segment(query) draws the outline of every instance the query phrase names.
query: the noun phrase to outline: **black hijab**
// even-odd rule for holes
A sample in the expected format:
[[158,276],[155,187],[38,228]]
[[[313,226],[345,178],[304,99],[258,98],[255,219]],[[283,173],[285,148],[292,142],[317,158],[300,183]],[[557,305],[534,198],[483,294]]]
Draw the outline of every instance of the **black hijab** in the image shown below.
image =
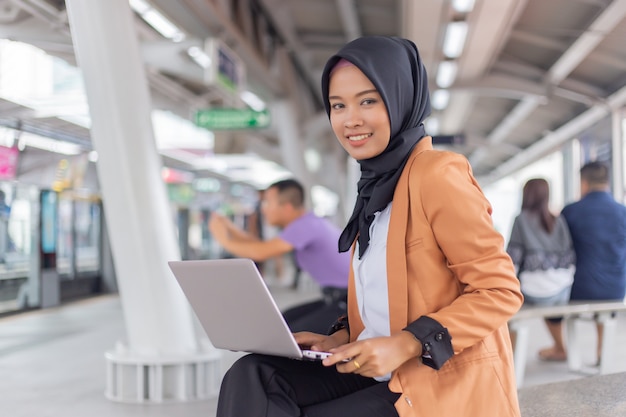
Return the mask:
[[335,55],[328,60],[322,75],[322,93],[326,112],[330,115],[330,105],[328,99],[330,73],[339,60],[344,59],[355,65],[374,85],[385,103],[390,121],[391,137],[387,148],[380,154],[372,158],[358,161],[361,169],[361,176],[358,182],[358,194],[353,213],[339,239],[339,252],[348,251],[358,234],[359,250],[359,259],[363,254],[369,245],[369,228],[377,212],[382,210],[391,202],[397,182],[412,150],[419,140],[426,135],[423,121],[430,113],[430,104],[427,75],[415,44],[409,40],[395,37],[372,36],[359,38],[347,44]]

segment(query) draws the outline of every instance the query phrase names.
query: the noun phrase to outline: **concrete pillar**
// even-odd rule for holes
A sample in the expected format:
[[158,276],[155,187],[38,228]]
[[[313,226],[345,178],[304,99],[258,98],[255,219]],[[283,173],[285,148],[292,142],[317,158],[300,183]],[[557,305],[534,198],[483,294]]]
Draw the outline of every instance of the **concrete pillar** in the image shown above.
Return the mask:
[[624,157],[626,134],[624,130],[624,120],[626,116],[624,109],[615,109],[612,113],[612,190],[614,198],[619,202],[624,203],[624,168],[625,164]]
[[304,120],[309,116],[304,114],[303,106],[298,100],[304,96],[299,94],[299,86],[293,65],[286,48],[282,47],[276,51],[277,59],[277,65],[281,80],[287,92],[285,98],[277,100],[270,104],[272,123],[278,135],[282,160],[285,167],[290,170],[303,185],[310,196],[310,190],[313,184],[313,177],[307,167],[304,156],[306,136],[305,128],[306,124]]
[[572,140],[564,145],[562,151],[563,165],[563,169],[562,173],[563,177],[563,199],[564,205],[578,200],[580,196],[580,180],[579,176],[580,162],[579,144],[577,140]]
[[[141,60],[132,13],[127,0],[66,0],[75,53],[82,71],[92,120],[91,137],[98,156],[97,166],[121,301],[124,312],[128,343],[119,343],[116,351],[105,354],[109,365],[107,396],[114,400],[140,402],[195,399],[205,393],[188,389],[189,379],[181,377],[185,368],[206,361],[196,337],[191,310],[185,297],[168,268],[167,261],[180,259],[174,224],[164,184],[161,178],[161,160],[157,152],[150,117],[151,105],[147,80]],[[171,368],[182,369],[162,374],[162,367],[166,359]],[[159,377],[144,379],[153,373]]]
[[298,128],[297,119],[297,115],[294,109],[295,107],[291,100],[279,100],[270,104],[271,115],[279,140],[282,159],[286,168],[294,174],[296,179],[302,183],[306,190],[310,190],[312,184],[311,175],[307,168],[304,157],[304,143],[302,130]]

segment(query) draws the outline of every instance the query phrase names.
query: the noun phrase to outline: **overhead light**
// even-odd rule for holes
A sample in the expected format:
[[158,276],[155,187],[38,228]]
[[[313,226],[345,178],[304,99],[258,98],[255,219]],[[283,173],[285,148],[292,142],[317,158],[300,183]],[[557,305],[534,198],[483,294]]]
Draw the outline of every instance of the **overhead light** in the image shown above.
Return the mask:
[[175,153],[167,152],[168,156],[172,157],[190,164],[197,170],[205,169],[211,171],[221,174],[226,174],[229,168],[228,163],[225,159],[215,155],[207,155],[203,157],[199,157],[195,154],[187,152],[179,152]]
[[147,12],[151,7],[146,1],[142,0],[129,0],[130,7],[140,15]]
[[460,56],[463,50],[467,35],[468,27],[466,21],[450,22],[447,26],[443,47],[444,54],[449,58],[456,58]]
[[152,7],[149,3],[143,0],[129,0],[130,7],[138,14],[142,17],[142,19],[163,36],[175,42],[179,42],[185,39],[185,35],[183,31],[157,10]]
[[436,81],[437,85],[441,88],[448,88],[453,84],[457,74],[458,66],[455,61],[442,61],[439,65],[436,77]]
[[149,24],[157,31],[166,38],[170,39],[175,42],[179,42],[183,40],[185,36],[180,29],[160,13],[153,9],[149,10],[149,11],[142,15],[142,18]]
[[[425,124],[426,132],[431,136],[437,135],[439,132],[439,119],[436,117],[430,117],[426,120]],[[440,90],[443,91],[445,90]]]
[[463,13],[468,13],[472,10],[474,6],[475,0],[453,0],[452,3],[453,8],[458,12]]
[[266,107],[266,103],[260,98],[255,94],[247,90],[240,93],[240,98],[253,110],[258,111],[263,111]]
[[311,172],[317,172],[321,166],[322,160],[320,153],[316,150],[312,148],[307,148],[304,153],[304,159],[308,169]]
[[193,46],[187,49],[187,53],[192,60],[198,64],[202,68],[206,69],[210,67],[212,62],[211,58],[198,46]]
[[314,213],[321,217],[334,216],[337,212],[339,199],[337,194],[324,186],[318,185],[313,185],[311,188],[311,197]]
[[[224,174],[232,181],[238,181],[252,184],[256,187],[262,189],[279,180],[292,177],[292,173],[274,162],[261,159],[253,155],[242,155],[241,160],[244,164],[236,164],[236,159],[230,161],[235,163],[230,165]],[[219,159],[225,159],[223,156]]]
[[206,129],[197,126],[189,120],[182,118],[171,112],[160,110],[153,110],[151,115],[154,128],[154,133],[156,145],[159,150],[168,149],[181,149],[205,151],[213,149],[214,145],[214,133]]
[[441,89],[435,91],[432,95],[431,105],[434,109],[438,110],[442,110],[446,108],[448,104],[450,96],[450,92],[447,90]]
[[23,138],[25,145],[29,147],[33,147],[51,152],[67,155],[76,155],[82,153],[82,148],[78,145],[72,143],[60,141],[53,139],[25,132],[22,132],[21,138]]
[[0,146],[13,147],[17,138],[18,140],[21,132],[17,130],[12,129],[0,126]]
[[82,149],[79,145],[54,139],[27,132],[20,131],[8,128],[0,127],[0,145],[8,147],[14,146],[16,140],[18,149],[22,152],[28,146],[56,153],[67,155],[76,155],[81,153]]
[[18,140],[17,146],[19,150],[20,151],[24,151],[26,147],[26,141],[25,136],[21,135],[19,139]]

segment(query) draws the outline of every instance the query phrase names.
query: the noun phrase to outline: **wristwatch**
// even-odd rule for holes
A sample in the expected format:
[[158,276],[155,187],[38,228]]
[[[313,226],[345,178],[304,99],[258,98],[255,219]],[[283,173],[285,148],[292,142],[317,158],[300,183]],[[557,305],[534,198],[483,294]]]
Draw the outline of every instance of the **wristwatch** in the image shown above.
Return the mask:
[[349,332],[349,326],[348,319],[347,315],[341,315],[337,320],[330,328],[328,331],[328,335],[331,335],[340,330],[345,329]]

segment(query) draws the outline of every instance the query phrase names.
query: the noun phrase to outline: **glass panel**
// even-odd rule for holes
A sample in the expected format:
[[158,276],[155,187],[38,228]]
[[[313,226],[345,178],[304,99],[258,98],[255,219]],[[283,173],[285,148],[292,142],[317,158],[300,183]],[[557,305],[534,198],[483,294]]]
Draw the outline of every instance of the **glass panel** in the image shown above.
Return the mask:
[[212,237],[208,229],[208,220],[211,212],[207,209],[190,209],[188,242],[189,248],[189,259],[210,259],[219,258],[221,251],[221,247]]
[[75,277],[73,265],[74,249],[73,222],[73,199],[70,192],[64,192],[59,195],[58,208],[58,234],[56,259],[57,263],[57,271],[60,276],[71,279]]
[[77,200],[74,207],[75,211],[75,233],[76,255],[76,265],[77,273],[86,272],[98,272],[100,268],[101,215],[101,208],[99,203],[86,200]]
[[26,290],[30,268],[30,259],[33,244],[31,230],[34,226],[32,220],[33,198],[36,193],[32,193],[33,187],[25,186],[19,186],[8,183],[0,183],[0,312],[14,311],[25,307]]

